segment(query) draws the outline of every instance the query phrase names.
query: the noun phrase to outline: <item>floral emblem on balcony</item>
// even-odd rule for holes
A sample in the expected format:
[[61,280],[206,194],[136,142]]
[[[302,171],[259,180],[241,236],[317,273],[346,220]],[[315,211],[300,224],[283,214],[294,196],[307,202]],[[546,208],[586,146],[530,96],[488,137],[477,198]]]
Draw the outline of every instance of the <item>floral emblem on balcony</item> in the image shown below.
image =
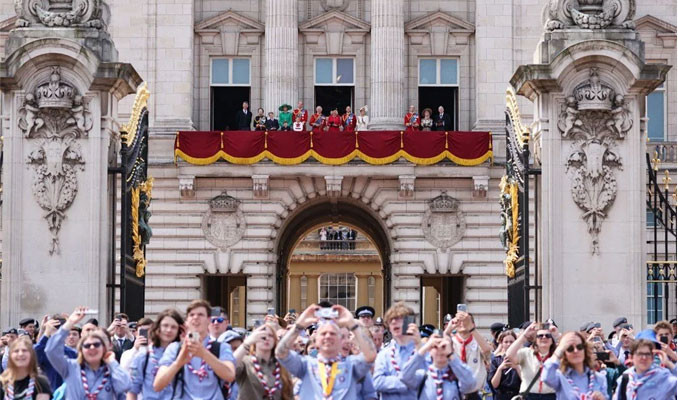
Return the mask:
[[239,207],[240,201],[224,192],[209,201],[209,208],[202,220],[202,229],[206,239],[213,245],[223,251],[240,241],[245,231],[245,220],[242,212]]
[[429,208],[426,212],[423,219],[422,226],[425,238],[433,245],[442,250],[446,250],[461,240],[465,232],[466,224],[464,216],[460,209],[458,200],[451,197],[444,192],[440,195],[429,202]]

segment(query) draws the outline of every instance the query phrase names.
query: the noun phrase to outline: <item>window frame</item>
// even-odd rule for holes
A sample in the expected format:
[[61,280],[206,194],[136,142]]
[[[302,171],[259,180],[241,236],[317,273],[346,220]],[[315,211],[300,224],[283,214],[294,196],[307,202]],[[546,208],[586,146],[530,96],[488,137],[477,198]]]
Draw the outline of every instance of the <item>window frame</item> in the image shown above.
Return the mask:
[[[460,57],[419,57],[417,63],[417,83],[419,87],[460,87]],[[421,84],[421,60],[436,60],[436,76],[435,83],[427,84]],[[441,72],[442,60],[454,60],[457,66],[456,71],[456,84],[445,84],[441,83],[441,79],[442,75]]]
[[663,142],[667,142],[668,130],[668,108],[667,99],[666,80],[645,97],[645,114],[649,119],[648,104],[648,97],[653,94],[657,92],[661,92],[662,96],[663,112],[663,136],[661,139],[651,138],[650,137],[649,125],[647,128],[647,137],[650,143],[655,143],[658,141]]
[[[252,62],[251,58],[245,57],[227,57],[220,56],[216,57],[210,57],[209,66],[209,87],[251,87],[252,83]],[[213,62],[216,60],[229,60],[228,75],[228,83],[213,83]],[[248,83],[244,84],[240,83],[237,84],[233,83],[233,70],[234,60],[248,60]]]
[[[355,273],[347,272],[327,272],[322,274],[318,278],[318,302],[325,300],[330,301],[334,303],[334,300],[338,300],[338,298],[326,297],[322,297],[323,277],[338,277],[339,275],[343,275],[348,278],[349,276],[353,281],[353,297],[347,297],[347,308],[351,307],[351,300],[353,303],[353,310],[357,306],[358,298],[358,281],[357,277]],[[328,289],[328,293],[332,283],[327,284]],[[333,286],[335,287],[339,287],[340,283]],[[349,285],[345,283],[344,287],[349,287]]]
[[[355,57],[334,57],[320,56],[314,58],[313,65],[313,82],[314,86],[356,86],[356,61]],[[353,73],[353,83],[336,83],[337,71],[337,59],[348,59],[352,61]],[[319,83],[317,80],[317,60],[322,59],[332,59],[332,83]]]

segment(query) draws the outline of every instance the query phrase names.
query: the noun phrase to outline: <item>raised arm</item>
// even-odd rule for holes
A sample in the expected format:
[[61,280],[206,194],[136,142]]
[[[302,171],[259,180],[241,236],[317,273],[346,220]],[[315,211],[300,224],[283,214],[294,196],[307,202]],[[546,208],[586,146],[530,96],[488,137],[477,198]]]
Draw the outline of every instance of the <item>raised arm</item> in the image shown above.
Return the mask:
[[357,320],[353,316],[351,312],[341,305],[336,305],[332,308],[339,313],[337,320],[337,324],[347,328],[354,333],[355,339],[361,352],[368,363],[373,363],[377,356],[376,350],[373,342],[364,326]]
[[292,330],[291,328],[283,337],[278,344],[275,351],[276,358],[280,360],[286,359],[296,340],[301,331],[305,330],[309,326],[318,321],[314,314],[320,307],[314,304],[312,304],[298,317]]
[[54,368],[65,381],[69,371],[69,361],[64,352],[65,340],[69,333],[72,327],[83,319],[85,315],[86,307],[77,307],[58,331],[51,336],[48,341],[45,350],[47,358]]
[[[235,368],[230,350],[225,347],[229,344],[223,344],[220,350],[220,357],[218,358],[210,351],[205,348],[201,342],[187,341],[187,348],[189,353],[204,360],[212,369],[217,376],[223,380],[229,382],[233,382],[235,379]],[[222,358],[231,358],[229,359],[222,360]]]
[[184,342],[179,345],[174,343],[169,345],[159,362],[159,368],[153,383],[153,387],[154,391],[159,392],[163,390],[166,386],[172,382],[178,372],[189,362],[190,362],[191,356],[188,352],[186,342]]
[[505,357],[511,360],[514,364],[518,364],[517,355],[519,350],[525,347],[525,344],[529,342],[529,337],[536,333],[538,325],[535,321],[518,337],[506,351]]

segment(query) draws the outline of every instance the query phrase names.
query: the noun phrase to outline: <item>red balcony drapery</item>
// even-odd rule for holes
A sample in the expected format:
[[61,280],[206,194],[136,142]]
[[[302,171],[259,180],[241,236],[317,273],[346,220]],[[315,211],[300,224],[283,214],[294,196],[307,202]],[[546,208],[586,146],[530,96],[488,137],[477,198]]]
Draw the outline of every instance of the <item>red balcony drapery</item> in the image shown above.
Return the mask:
[[442,131],[402,132],[398,131],[322,132],[318,133],[286,131],[273,131],[269,132],[257,131],[179,131],[175,139],[175,159],[180,158],[191,164],[200,165],[211,164],[221,159],[234,164],[253,164],[265,158],[282,165],[293,165],[302,163],[310,157],[324,164],[333,165],[345,164],[357,157],[370,164],[381,165],[393,162],[402,157],[415,164],[422,165],[432,165],[444,159],[448,159],[460,165],[468,166],[479,165],[492,157],[492,141],[490,132]]

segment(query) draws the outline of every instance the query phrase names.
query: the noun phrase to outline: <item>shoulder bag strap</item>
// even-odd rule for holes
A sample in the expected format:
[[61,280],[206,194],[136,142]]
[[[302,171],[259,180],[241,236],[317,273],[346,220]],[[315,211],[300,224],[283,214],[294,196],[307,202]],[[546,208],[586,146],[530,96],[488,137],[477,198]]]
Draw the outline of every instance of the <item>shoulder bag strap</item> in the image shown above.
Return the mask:
[[534,385],[540,377],[543,369],[543,366],[541,366],[538,372],[528,386],[524,392],[520,393],[522,395],[528,394]]

